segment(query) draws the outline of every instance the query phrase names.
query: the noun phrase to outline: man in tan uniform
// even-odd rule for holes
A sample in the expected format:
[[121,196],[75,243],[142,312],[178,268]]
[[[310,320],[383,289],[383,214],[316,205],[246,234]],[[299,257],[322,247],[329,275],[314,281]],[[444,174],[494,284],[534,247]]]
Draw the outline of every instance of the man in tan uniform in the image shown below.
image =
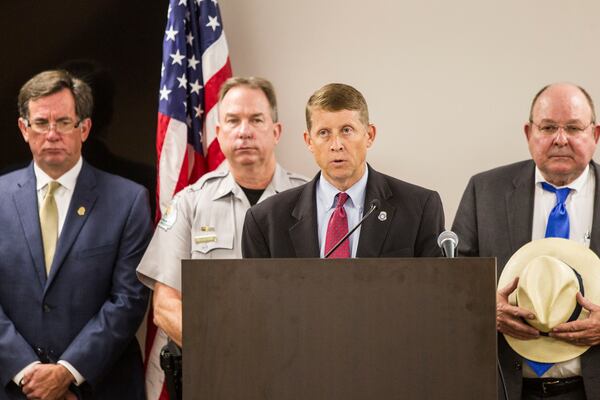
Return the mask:
[[308,181],[303,177],[286,171],[276,163],[274,151],[281,134],[281,125],[277,120],[276,98],[272,85],[266,80],[259,78],[244,78],[234,77],[226,81],[221,88],[219,104],[219,122],[217,126],[217,137],[221,148],[227,160],[218,170],[204,175],[199,181],[180,192],[166,211],[137,270],[139,279],[146,285],[153,289],[154,321],[174,342],[182,346],[181,259],[210,259],[241,258],[241,238],[244,219],[247,210],[253,205],[275,194],[300,185]]

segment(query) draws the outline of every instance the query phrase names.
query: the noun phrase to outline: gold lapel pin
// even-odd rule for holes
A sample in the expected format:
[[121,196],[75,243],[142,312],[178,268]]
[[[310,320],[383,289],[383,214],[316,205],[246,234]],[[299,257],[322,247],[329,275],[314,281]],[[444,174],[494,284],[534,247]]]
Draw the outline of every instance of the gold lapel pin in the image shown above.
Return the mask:
[[82,206],[78,208],[77,213],[80,217],[81,216],[85,215],[85,207]]

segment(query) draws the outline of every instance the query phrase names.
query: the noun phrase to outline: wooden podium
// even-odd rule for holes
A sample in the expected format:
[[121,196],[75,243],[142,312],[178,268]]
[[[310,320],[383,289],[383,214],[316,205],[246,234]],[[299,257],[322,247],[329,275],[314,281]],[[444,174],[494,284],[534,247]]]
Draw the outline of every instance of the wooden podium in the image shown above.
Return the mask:
[[496,339],[495,316],[496,270],[494,258],[418,259],[405,258],[383,259],[372,258],[339,260],[303,259],[185,260],[183,266],[183,399],[188,400],[260,400],[459,399],[496,399]]

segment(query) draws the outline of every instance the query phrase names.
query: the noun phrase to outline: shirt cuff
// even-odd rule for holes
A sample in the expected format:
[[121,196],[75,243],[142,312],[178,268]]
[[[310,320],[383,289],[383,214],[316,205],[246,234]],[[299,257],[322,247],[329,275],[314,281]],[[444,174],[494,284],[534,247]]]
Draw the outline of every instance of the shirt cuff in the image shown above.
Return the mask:
[[28,369],[30,369],[33,365],[40,364],[42,363],[39,361],[34,361],[28,365],[20,371],[14,376],[13,381],[17,386],[20,386],[20,384],[24,376]]
[[73,376],[75,380],[75,385],[78,386],[85,382],[85,378],[68,362],[63,360],[60,360],[56,363],[65,367]]

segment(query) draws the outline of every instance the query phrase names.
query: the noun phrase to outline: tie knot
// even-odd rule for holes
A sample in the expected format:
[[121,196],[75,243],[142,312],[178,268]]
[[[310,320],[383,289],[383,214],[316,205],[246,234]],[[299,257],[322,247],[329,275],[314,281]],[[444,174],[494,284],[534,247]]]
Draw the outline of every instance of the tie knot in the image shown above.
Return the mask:
[[569,187],[559,189],[545,182],[542,182],[542,188],[547,191],[555,193],[557,198],[557,203],[564,203],[569,194],[571,190]]
[[51,181],[48,183],[48,187],[47,191],[46,196],[53,196],[55,191],[61,186],[59,182],[55,181]]
[[343,192],[339,192],[337,195],[338,200],[336,206],[336,208],[343,207],[345,203],[349,197],[347,193]]

